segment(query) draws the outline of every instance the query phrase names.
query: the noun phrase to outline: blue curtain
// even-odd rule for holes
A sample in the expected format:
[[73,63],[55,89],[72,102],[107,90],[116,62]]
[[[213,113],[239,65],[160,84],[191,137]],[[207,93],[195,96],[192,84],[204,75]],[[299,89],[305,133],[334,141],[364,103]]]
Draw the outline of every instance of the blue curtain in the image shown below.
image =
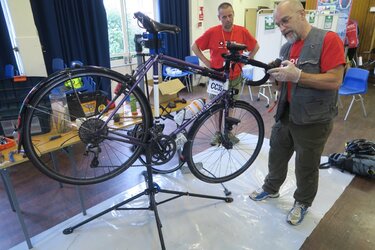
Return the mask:
[[190,55],[190,45],[191,47],[189,36],[189,0],[159,0],[160,22],[164,23],[177,25],[181,28],[181,32],[177,35],[169,34],[166,35],[167,39],[166,54],[180,59],[184,60],[185,56]]
[[71,61],[78,60],[82,61],[84,65],[97,65],[106,67],[110,67],[109,43],[108,34],[107,19],[103,0],[31,0],[31,5],[36,26],[38,30],[40,41],[42,45],[47,72],[52,74],[52,59],[57,57],[62,58],[68,65]]
[[9,35],[7,26],[2,8],[0,7],[0,42],[1,46],[0,53],[0,79],[4,79],[4,75],[5,65],[10,64],[14,65],[13,66],[17,72],[17,65],[13,51],[12,45],[11,42]]

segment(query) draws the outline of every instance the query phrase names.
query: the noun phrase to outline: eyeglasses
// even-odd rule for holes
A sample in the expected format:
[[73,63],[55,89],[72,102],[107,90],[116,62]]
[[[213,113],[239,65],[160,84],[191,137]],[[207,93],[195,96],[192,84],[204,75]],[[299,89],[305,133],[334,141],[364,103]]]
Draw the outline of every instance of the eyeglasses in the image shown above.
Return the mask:
[[298,11],[292,14],[292,15],[283,17],[280,21],[281,22],[277,22],[275,23],[278,27],[283,26],[285,27],[290,21],[291,20],[293,16],[294,15],[300,12],[301,11]]
[[293,16],[287,16],[283,17],[280,21],[281,22],[277,22],[275,23],[278,27],[287,25],[292,17]]

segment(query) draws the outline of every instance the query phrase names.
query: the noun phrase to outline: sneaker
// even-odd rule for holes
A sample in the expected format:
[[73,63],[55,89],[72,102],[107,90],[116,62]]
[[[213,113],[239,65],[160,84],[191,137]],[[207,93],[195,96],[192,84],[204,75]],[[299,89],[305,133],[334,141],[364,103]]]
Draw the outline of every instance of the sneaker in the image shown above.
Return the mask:
[[294,204],[293,208],[290,211],[287,216],[287,222],[292,225],[298,225],[303,221],[304,217],[307,212],[308,207],[305,205],[296,201]]
[[278,192],[273,194],[271,194],[265,191],[261,188],[253,192],[249,195],[250,199],[254,200],[255,201],[259,201],[264,200],[268,198],[278,198],[280,196]]
[[239,139],[231,132],[229,132],[228,135],[229,140],[231,141],[234,146],[236,144],[241,140]]
[[212,139],[211,140],[210,144],[211,146],[215,146],[221,143],[221,133],[219,132],[215,132],[215,133]]

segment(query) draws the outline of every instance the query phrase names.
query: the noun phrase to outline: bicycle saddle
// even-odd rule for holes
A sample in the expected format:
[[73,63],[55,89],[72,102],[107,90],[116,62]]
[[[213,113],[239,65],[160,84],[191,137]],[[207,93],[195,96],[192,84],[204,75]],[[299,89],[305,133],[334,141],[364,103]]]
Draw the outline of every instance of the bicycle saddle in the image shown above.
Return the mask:
[[181,29],[178,26],[174,25],[160,23],[152,19],[144,14],[140,12],[136,12],[135,14],[134,12],[134,17],[139,20],[138,21],[142,23],[143,27],[147,30],[147,32],[151,33],[168,32],[176,34],[180,32]]

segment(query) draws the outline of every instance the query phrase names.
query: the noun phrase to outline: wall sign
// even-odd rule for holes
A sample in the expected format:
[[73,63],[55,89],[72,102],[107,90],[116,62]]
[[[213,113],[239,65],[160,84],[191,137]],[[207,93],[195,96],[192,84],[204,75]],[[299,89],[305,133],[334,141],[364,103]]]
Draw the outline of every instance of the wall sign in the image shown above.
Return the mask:
[[265,19],[265,30],[270,30],[275,29],[275,25],[273,16],[266,16]]

